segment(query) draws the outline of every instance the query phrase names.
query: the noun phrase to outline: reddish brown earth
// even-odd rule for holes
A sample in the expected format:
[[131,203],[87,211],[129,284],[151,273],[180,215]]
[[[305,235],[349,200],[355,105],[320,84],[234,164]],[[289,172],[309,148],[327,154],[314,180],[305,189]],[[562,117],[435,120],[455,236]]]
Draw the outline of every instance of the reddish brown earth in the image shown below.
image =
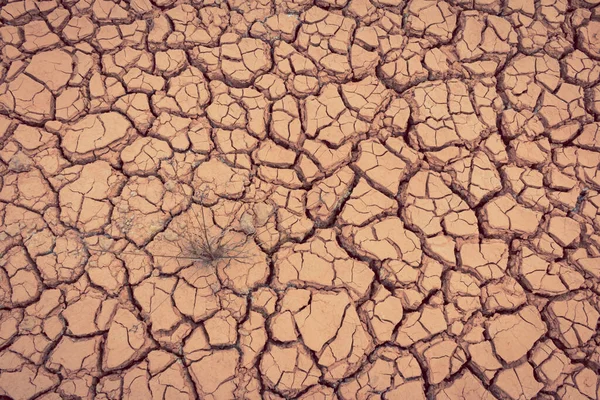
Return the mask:
[[[0,394],[11,399],[483,399],[600,399],[600,9],[599,0],[197,0],[0,0]],[[206,238],[216,247],[198,249],[191,245]]]

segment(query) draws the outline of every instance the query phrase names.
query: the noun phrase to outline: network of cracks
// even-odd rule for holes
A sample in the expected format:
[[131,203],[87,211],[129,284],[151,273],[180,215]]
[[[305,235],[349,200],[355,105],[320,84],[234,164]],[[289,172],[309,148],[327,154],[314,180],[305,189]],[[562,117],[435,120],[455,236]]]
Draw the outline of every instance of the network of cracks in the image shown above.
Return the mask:
[[14,399],[439,399],[600,399],[600,31],[599,0],[129,0],[0,0],[0,397]]

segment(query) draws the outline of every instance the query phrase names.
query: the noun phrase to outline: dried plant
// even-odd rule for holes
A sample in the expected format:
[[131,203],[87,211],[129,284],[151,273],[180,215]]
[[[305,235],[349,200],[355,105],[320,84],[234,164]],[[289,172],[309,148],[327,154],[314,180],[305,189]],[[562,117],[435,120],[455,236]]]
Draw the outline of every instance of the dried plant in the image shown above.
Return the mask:
[[[172,244],[159,247],[161,251],[150,251],[151,255],[156,259],[176,259],[190,261],[208,267],[216,267],[220,261],[236,260],[241,261],[251,255],[245,249],[249,239],[248,234],[231,228],[234,219],[237,215],[242,206],[239,206],[231,212],[231,218],[221,227],[215,223],[212,211],[207,211],[207,207],[202,204],[205,197],[204,192],[200,197],[199,203],[192,202],[187,210],[178,216],[180,220],[179,226],[172,226],[168,228],[177,235],[176,241],[178,249],[169,254],[169,247],[173,249]],[[93,246],[88,246],[89,250],[96,252],[106,252],[118,255],[123,254],[140,255],[145,253],[142,251],[121,251],[108,248],[101,248]],[[121,233],[126,234],[133,224],[133,217],[129,216],[115,224]],[[166,239],[162,238],[156,241],[161,242]],[[184,214],[190,217],[184,219]],[[195,208],[200,208],[199,212]]]
[[182,229],[182,253],[178,257],[185,258],[202,264],[208,266],[216,266],[217,262],[230,260],[234,259],[240,261],[249,256],[248,252],[244,250],[247,242],[246,237],[235,234],[230,227],[239,209],[232,213],[233,217],[228,223],[225,228],[218,227],[213,221],[208,222],[204,206],[198,214],[191,205],[190,212],[194,215],[198,229]]

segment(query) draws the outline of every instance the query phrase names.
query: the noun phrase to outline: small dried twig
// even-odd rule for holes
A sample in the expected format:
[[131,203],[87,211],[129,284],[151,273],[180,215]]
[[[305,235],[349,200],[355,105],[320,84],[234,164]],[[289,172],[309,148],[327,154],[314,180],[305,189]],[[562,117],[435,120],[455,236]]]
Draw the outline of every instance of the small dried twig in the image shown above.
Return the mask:
[[[205,266],[215,266],[221,260],[241,260],[250,256],[244,249],[248,240],[239,240],[233,235],[229,235],[232,231],[230,227],[241,206],[232,212],[232,217],[227,223],[225,228],[219,228],[212,220],[210,224],[203,205],[200,212],[196,212],[192,204],[189,208],[188,212],[192,213],[197,227],[192,222],[192,227],[187,226],[179,232],[181,247],[181,251],[178,255],[168,254],[151,254],[155,258],[167,258],[189,260],[200,263]],[[117,255],[121,254],[140,255],[140,252],[119,251],[89,247],[87,248],[93,251],[108,252]],[[204,198],[204,192],[201,198]]]

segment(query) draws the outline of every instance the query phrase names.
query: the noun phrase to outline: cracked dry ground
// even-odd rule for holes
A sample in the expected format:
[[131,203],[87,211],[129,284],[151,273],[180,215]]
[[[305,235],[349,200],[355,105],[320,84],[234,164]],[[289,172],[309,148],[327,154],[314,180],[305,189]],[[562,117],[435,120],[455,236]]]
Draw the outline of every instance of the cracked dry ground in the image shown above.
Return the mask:
[[[600,127],[600,0],[295,0],[212,0],[187,2],[176,0],[0,0],[0,397],[12,399],[504,399],[600,399]],[[185,237],[201,228],[200,214],[208,230],[244,251],[209,262],[186,258]]]

